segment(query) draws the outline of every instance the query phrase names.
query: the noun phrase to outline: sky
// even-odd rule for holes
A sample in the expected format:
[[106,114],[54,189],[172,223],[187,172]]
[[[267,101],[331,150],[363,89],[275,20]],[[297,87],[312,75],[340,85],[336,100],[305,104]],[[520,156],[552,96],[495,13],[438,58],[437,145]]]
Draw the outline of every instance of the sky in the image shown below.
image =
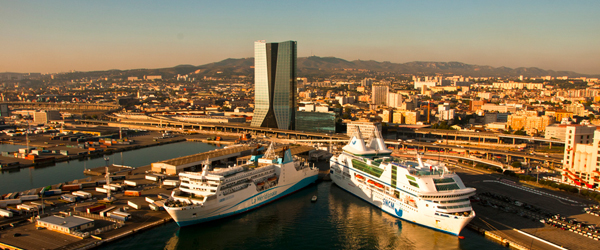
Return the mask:
[[326,0],[278,1],[226,1],[108,1],[22,1],[0,0],[0,72],[27,72],[54,73],[58,72],[170,67],[183,64],[200,65],[230,58],[253,57],[254,41],[280,42],[290,40],[298,41],[298,56],[331,56],[349,60],[370,60],[400,63],[415,61],[459,62],[497,67],[537,67],[548,70],[567,70],[587,74],[600,74],[600,1],[539,1],[535,0],[471,1],[330,1]]

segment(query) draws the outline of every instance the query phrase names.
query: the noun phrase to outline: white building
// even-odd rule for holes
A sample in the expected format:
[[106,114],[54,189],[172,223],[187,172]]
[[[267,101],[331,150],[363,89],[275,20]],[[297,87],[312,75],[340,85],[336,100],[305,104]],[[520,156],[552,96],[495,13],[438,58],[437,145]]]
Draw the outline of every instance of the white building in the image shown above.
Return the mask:
[[371,101],[372,99],[372,104],[379,106],[379,105],[386,106],[387,104],[387,100],[389,92],[389,86],[385,85],[374,85],[372,89],[372,96]]
[[424,87],[422,86],[427,86],[429,88],[437,86],[438,82],[436,81],[423,81],[415,80],[414,83],[414,88],[416,89],[420,89]]
[[388,96],[387,103],[388,105],[386,106],[396,108],[401,106],[403,102],[403,99],[402,94],[398,93],[389,93]]
[[570,125],[566,127],[563,173],[563,181],[573,183],[579,185],[584,185],[590,188],[597,188],[600,183],[600,161],[598,161],[598,157],[600,149],[600,131],[594,126]]

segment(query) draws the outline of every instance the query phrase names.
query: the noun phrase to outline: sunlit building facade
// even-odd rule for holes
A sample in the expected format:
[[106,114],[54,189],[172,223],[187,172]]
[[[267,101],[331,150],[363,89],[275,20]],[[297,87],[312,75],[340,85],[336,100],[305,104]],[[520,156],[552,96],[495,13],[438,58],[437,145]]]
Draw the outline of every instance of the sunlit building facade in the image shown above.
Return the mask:
[[250,126],[257,127],[263,127],[293,130],[295,125],[296,99],[296,78],[297,42],[293,41],[289,41],[278,43],[267,43],[264,41],[257,41],[255,44],[255,109],[252,121]]

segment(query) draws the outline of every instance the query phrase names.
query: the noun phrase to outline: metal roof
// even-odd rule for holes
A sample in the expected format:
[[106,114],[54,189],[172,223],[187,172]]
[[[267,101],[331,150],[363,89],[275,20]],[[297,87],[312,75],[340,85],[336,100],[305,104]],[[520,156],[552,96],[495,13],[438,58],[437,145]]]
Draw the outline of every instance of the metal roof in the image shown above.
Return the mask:
[[200,162],[210,158],[214,158],[237,153],[253,149],[256,147],[248,146],[236,146],[238,147],[233,147],[215,150],[196,154],[172,159],[163,161],[160,161],[160,163],[169,164],[169,165],[178,166],[187,164],[195,162]]
[[39,221],[55,225],[61,227],[68,228],[72,228],[92,222],[94,222],[94,220],[82,217],[76,216],[62,217],[54,215],[54,216],[45,217],[37,220]]

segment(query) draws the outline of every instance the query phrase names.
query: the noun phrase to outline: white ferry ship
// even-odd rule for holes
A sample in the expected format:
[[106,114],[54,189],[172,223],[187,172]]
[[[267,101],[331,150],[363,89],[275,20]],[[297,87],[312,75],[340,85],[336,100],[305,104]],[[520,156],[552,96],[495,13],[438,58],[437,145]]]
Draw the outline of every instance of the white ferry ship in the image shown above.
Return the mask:
[[252,155],[250,160],[246,164],[229,168],[216,169],[210,172],[206,165],[202,172],[184,172],[179,174],[180,187],[173,190],[171,197],[164,207],[179,226],[185,226],[214,220],[241,213],[259,207],[303,188],[316,181],[318,174],[318,169],[309,166],[303,159],[292,156],[290,149],[283,148],[283,156],[278,156],[271,144],[264,155]]
[[469,197],[475,194],[475,189],[465,187],[460,177],[442,165],[423,162],[418,154],[416,161],[401,160],[391,157],[392,151],[386,148],[380,132],[375,128],[370,139],[366,143],[359,130],[352,138],[347,145],[343,147],[343,151],[340,155],[332,157],[330,161],[332,181],[340,187],[396,217],[417,224],[454,235],[458,235],[463,228],[476,216],[472,208]]

